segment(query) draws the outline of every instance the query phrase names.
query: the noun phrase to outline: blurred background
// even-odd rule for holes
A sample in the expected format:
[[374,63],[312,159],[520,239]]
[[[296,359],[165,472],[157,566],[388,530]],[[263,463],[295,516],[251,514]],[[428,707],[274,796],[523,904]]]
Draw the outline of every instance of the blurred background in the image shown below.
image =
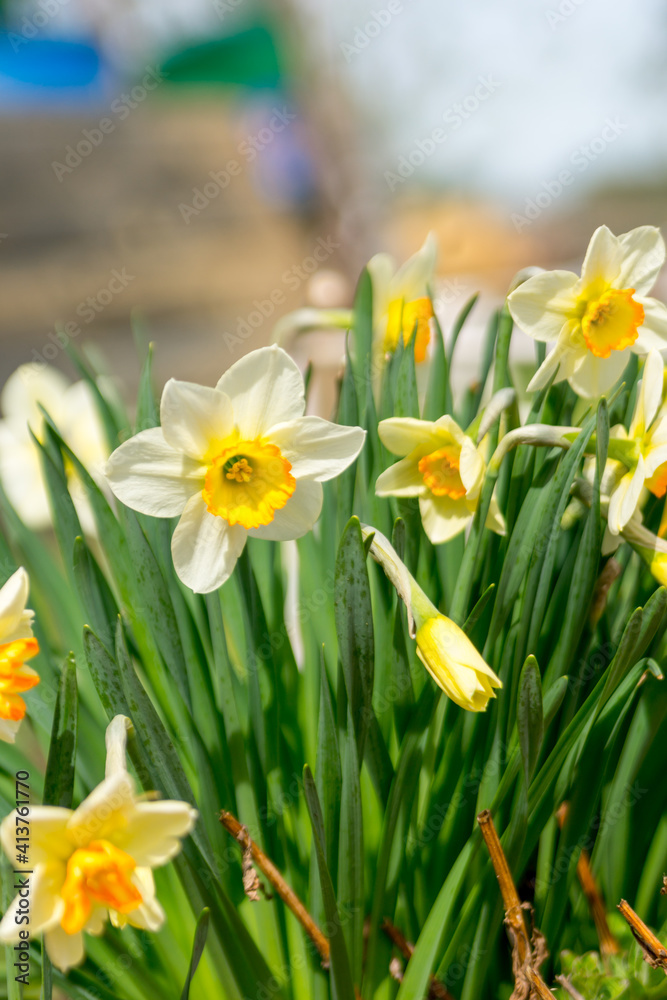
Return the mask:
[[[68,371],[62,340],[91,344],[131,387],[138,378],[130,316],[156,343],[156,374],[211,382],[242,353],[269,341],[275,320],[300,305],[350,305],[357,273],[372,253],[387,249],[402,261],[432,229],[440,240],[438,306],[445,329],[474,290],[482,295],[460,347],[461,359],[474,363],[485,320],[518,269],[529,264],[578,267],[592,230],[603,221],[618,233],[645,223],[663,225],[667,211],[667,131],[664,127],[667,87],[667,8],[657,0],[631,5],[615,0],[480,0],[470,5],[437,0],[2,0],[0,41],[0,385],[20,362],[47,361]],[[302,362],[312,355],[323,373],[337,369],[342,351],[340,335],[301,338],[294,350]]]

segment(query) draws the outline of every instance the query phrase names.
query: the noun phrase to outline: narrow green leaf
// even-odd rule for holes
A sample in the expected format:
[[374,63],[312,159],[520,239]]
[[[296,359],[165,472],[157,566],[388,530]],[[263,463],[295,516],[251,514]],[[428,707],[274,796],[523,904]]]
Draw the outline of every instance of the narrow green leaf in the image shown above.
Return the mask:
[[77,688],[76,665],[74,654],[70,653],[63,666],[54,712],[53,725],[44,782],[43,801],[45,805],[72,808],[77,739]]
[[396,374],[396,379],[394,395],[394,416],[419,418],[419,406],[415,365],[415,335],[413,335],[407,345],[402,348],[402,339],[399,343],[400,358]]
[[333,879],[335,878],[338,860],[338,850],[342,786],[343,780],[337,730],[330,690],[322,651],[320,666],[320,701],[315,779],[322,809],[325,835],[325,846],[327,863]]
[[363,947],[364,900],[364,846],[362,805],[359,778],[359,766],[353,722],[348,702],[348,716],[347,735],[343,757],[343,773],[340,818],[337,895],[337,903],[346,917],[343,927],[354,982],[361,983]]
[[152,376],[153,344],[149,343],[139,383],[135,422],[135,433],[158,426],[160,421],[159,416],[159,411],[155,395]]
[[517,726],[524,769],[526,788],[530,785],[541,747],[544,734],[544,724],[541,679],[538,665],[534,656],[530,655],[525,662],[520,676],[517,709]]
[[458,316],[453,326],[447,353],[447,366],[451,371],[452,359],[453,355],[459,336],[466,321],[470,313],[479,299],[479,293],[474,293],[470,299],[466,302]]
[[[435,333],[433,349],[429,362],[429,375],[422,415],[423,420],[434,421],[446,413],[452,413],[453,405],[449,373],[449,367],[445,349],[443,333],[436,316],[434,318]],[[476,300],[476,295],[462,311],[455,325],[463,318],[461,325],[470,309]],[[454,341],[454,332],[451,337]]]
[[362,760],[371,716],[374,672],[374,640],[373,623],[366,555],[358,517],[352,517],[346,527],[339,545],[336,560],[334,591],[335,616],[339,647],[339,655],[343,670],[348,698],[356,731],[359,756]]
[[189,1000],[190,992],[190,987],[206,943],[208,932],[210,912],[209,908],[204,908],[201,913],[198,919],[195,930],[192,952],[187,976],[181,996],[181,1000]]
[[323,902],[327,925],[329,930],[331,983],[333,1000],[355,1000],[355,993],[349,957],[342,928],[342,918],[337,906],[333,885],[326,861],[325,850],[325,837],[322,813],[315,783],[309,767],[305,765],[303,774],[305,796],[312,827],[314,843],[318,866]]

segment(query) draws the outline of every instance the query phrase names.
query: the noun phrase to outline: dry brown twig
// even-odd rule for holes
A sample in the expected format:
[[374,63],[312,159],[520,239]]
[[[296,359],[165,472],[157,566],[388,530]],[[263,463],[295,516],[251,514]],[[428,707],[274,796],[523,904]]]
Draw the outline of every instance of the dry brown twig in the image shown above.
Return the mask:
[[529,938],[524,915],[526,908],[532,910],[531,906],[521,903],[501,844],[489,810],[484,810],[477,819],[497,877],[505,909],[505,922],[512,949],[512,959],[515,987],[510,1000],[528,1000],[534,998],[556,998],[539,974],[539,968],[548,955],[544,938],[534,926]]
[[[382,922],[381,928],[402,955],[408,963],[414,951],[414,945],[406,939],[402,932],[386,918]],[[429,982],[429,990],[427,996],[430,1000],[453,1000],[452,996],[446,988],[436,977],[432,975]],[[400,972],[400,979],[398,979],[398,968],[394,965],[394,971],[390,968],[391,976],[401,982],[402,978],[402,968]]]
[[273,863],[250,837],[246,828],[230,813],[224,810],[220,813],[220,821],[241,846],[243,851],[243,880],[244,888],[251,899],[259,900],[259,880],[254,869],[254,865],[263,873],[280,897],[300,922],[318,950],[323,966],[328,967],[330,954],[329,942],[309,913],[304,905],[291,888]]
[[662,968],[667,976],[667,951],[660,941],[624,899],[618,905],[619,911],[628,924],[632,933],[642,950],[646,962],[653,968]]
[[[597,887],[590,864],[588,853],[582,848],[577,864],[577,873],[582,889],[587,900],[592,917],[596,927],[600,945],[600,953],[604,959],[620,952],[620,945],[610,929],[607,919],[605,903]],[[556,815],[561,830],[567,817],[568,803],[563,802]]]

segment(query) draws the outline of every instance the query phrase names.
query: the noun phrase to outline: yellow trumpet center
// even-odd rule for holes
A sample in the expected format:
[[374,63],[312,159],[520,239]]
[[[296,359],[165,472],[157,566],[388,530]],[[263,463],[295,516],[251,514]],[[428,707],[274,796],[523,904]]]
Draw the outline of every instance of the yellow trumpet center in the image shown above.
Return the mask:
[[581,321],[583,337],[590,351],[598,358],[608,358],[612,350],[622,350],[632,345],[638,337],[638,329],[644,321],[644,309],[633,297],[635,289],[631,288],[622,290],[608,289],[598,296],[584,301],[584,310]]
[[124,914],[130,913],[142,904],[142,895],[130,879],[137,865],[132,857],[106,840],[98,840],[90,843],[87,847],[75,850],[68,860],[66,878],[61,890],[61,896],[65,905],[60,925],[67,934],[75,934],[83,930],[92,912],[93,902]]
[[0,718],[19,722],[25,716],[26,710],[25,702],[18,694],[36,686],[40,680],[39,675],[31,668],[25,665],[25,661],[39,653],[39,645],[35,638],[17,640],[0,645]]
[[453,446],[445,446],[421,458],[418,464],[418,468],[428,489],[436,496],[448,496],[453,499],[461,499],[466,493],[466,489],[461,479],[459,471],[460,463],[460,450]]
[[296,480],[291,474],[291,464],[284,457],[279,448],[260,439],[250,441],[234,440],[213,458],[207,472],[202,494],[209,512],[226,520],[231,525],[241,524],[246,529],[256,528],[270,523],[275,515],[275,511],[283,508],[296,489]]
[[409,344],[414,332],[415,336],[415,362],[424,362],[430,337],[430,328],[429,321],[434,315],[432,303],[429,297],[425,296],[420,298],[406,302],[403,298],[392,300],[389,304],[387,312],[387,324],[385,333],[384,346],[385,351],[392,353],[396,350],[401,334],[405,345]]

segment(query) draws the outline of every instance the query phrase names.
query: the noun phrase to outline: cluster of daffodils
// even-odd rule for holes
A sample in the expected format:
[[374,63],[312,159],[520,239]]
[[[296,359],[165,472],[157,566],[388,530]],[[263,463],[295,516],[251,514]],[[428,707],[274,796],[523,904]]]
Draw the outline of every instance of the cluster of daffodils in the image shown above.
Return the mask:
[[[3,416],[0,420],[0,482],[6,494],[27,525],[36,531],[48,528],[51,523],[51,513],[38,450],[31,435],[41,438],[43,424],[42,408],[50,415],[67,443],[99,483],[103,483],[103,467],[109,453],[103,427],[91,388],[84,380],[72,384],[56,369],[48,365],[28,363],[19,367],[5,383],[0,400]],[[72,470],[68,468],[69,488],[84,530],[92,532],[94,522],[83,492],[80,488]]]
[[[31,935],[43,934],[47,952],[54,965],[64,971],[84,960],[84,933],[100,935],[109,919],[115,927],[132,926],[153,931],[158,930],[164,921],[164,912],[156,898],[152,870],[169,862],[181,849],[181,839],[191,831],[198,814],[187,802],[149,799],[136,794],[133,780],[126,770],[125,749],[129,720],[119,715],[108,726],[106,776],[100,785],[74,810],[58,807],[32,806],[30,810],[30,864],[29,879]],[[11,946],[19,941],[22,899],[20,893],[9,907],[0,924],[0,941]],[[21,818],[15,810],[1,823],[0,836],[5,854],[15,863]]]
[[20,725],[26,713],[26,704],[20,695],[39,684],[39,675],[26,663],[39,652],[39,645],[33,634],[32,628],[33,612],[26,608],[29,588],[28,576],[24,568],[19,568],[0,590],[0,740],[13,743]]

